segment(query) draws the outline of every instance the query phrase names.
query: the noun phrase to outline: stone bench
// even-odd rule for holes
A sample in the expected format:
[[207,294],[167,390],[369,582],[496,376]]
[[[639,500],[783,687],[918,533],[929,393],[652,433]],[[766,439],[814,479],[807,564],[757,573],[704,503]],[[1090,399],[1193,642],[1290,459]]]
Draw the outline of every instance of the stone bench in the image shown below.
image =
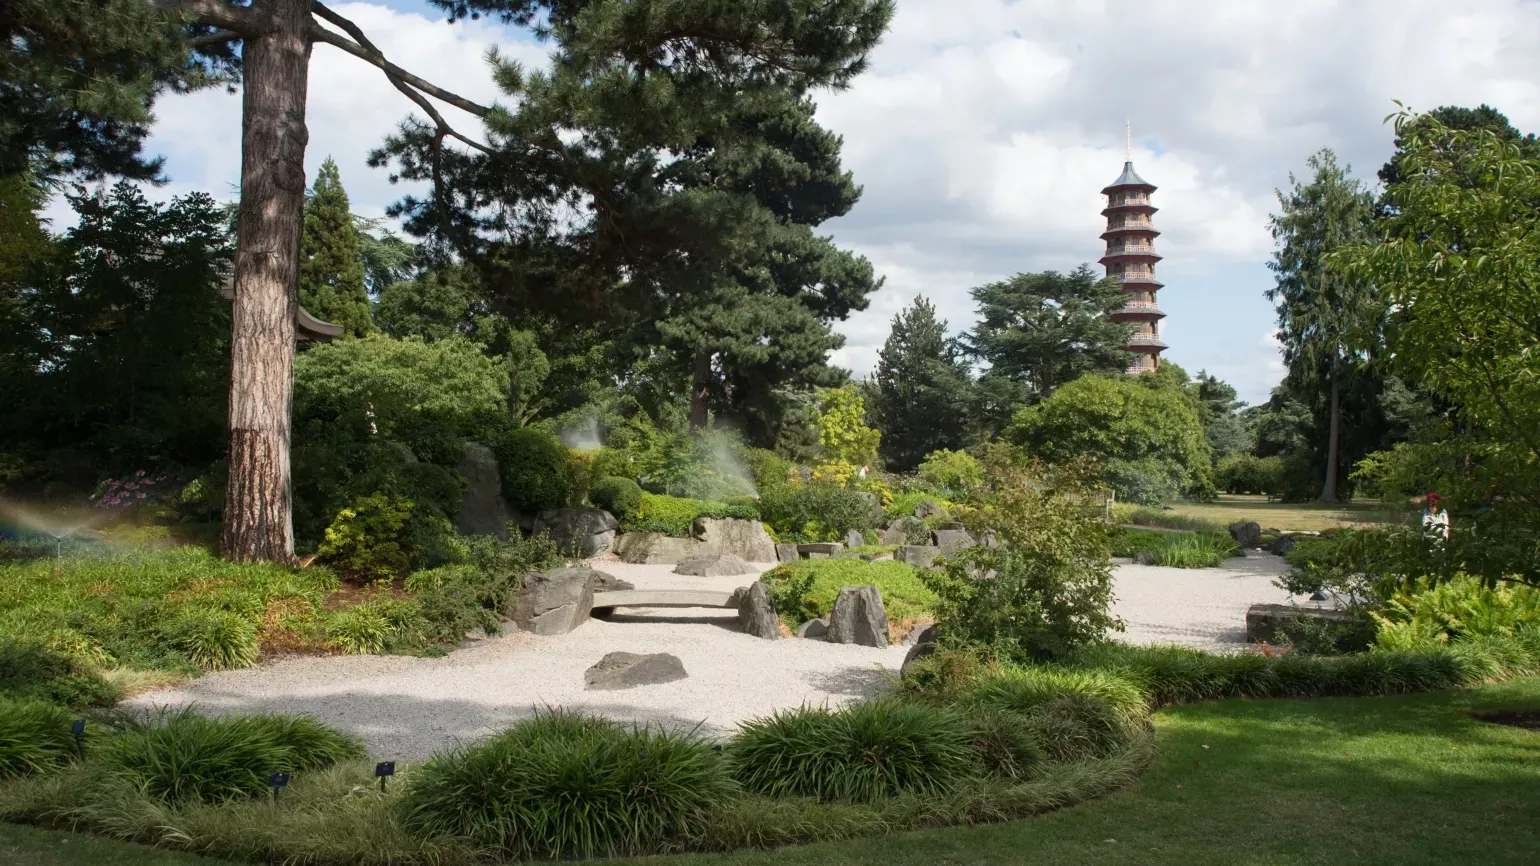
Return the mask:
[[699,590],[630,590],[597,593],[593,595],[592,610],[597,614],[601,609],[610,610],[620,607],[699,607],[737,609],[739,592],[722,592]]

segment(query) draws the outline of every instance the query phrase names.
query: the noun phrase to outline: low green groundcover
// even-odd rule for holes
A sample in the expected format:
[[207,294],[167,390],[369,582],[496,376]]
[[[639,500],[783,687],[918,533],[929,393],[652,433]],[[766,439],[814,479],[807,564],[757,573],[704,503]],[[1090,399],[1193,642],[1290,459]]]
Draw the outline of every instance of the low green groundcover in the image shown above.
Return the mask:
[[875,585],[881,593],[889,621],[894,624],[933,614],[938,597],[921,579],[915,569],[905,563],[889,560],[868,562],[863,560],[842,558],[798,561],[784,564],[763,574],[759,580],[766,585],[776,610],[788,627],[795,628],[803,621],[829,615],[842,586]]
[[698,517],[760,520],[759,511],[749,503],[729,503],[670,496],[643,492],[641,496],[641,504],[635,513],[621,520],[621,529],[630,532],[658,532],[677,537],[689,536],[692,522]]

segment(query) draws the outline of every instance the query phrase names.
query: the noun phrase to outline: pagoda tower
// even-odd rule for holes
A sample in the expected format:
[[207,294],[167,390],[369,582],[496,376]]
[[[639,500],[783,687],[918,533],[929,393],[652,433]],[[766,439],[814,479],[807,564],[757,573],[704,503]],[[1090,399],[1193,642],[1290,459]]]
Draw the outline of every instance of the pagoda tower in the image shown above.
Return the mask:
[[1100,192],[1108,197],[1108,206],[1101,212],[1107,219],[1106,231],[1100,236],[1106,243],[1105,255],[1098,261],[1104,265],[1108,276],[1119,281],[1126,298],[1123,308],[1109,317],[1115,322],[1133,324],[1134,330],[1126,349],[1136,356],[1129,373],[1139,373],[1155,369],[1158,365],[1160,352],[1168,347],[1159,338],[1159,320],[1166,316],[1158,307],[1156,293],[1164,285],[1156,279],[1154,265],[1162,258],[1155,253],[1154,240],[1160,233],[1154,229],[1151,218],[1157,209],[1150,204],[1150,195],[1157,187],[1143,180],[1134,170],[1129,149],[1121,177]]

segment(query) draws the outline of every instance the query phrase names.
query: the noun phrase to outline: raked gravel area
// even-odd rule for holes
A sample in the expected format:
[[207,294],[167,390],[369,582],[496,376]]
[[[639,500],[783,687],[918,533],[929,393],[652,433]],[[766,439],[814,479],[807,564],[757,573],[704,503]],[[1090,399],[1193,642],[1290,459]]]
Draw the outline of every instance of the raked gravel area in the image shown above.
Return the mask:
[[[740,633],[733,611],[705,609],[629,609],[606,621],[592,620],[566,635],[542,637],[519,633],[465,643],[445,658],[430,659],[399,656],[289,657],[248,669],[211,674],[182,685],[137,696],[126,703],[141,707],[194,704],[209,712],[307,712],[336,727],[361,734],[379,757],[420,760],[443,748],[473,741],[545,706],[578,709],[632,722],[700,728],[711,735],[728,735],[741,721],[803,704],[836,706],[870,696],[886,687],[902,663],[907,647],[879,649],[798,639],[764,640]],[[1116,568],[1116,613],[1128,623],[1120,639],[1136,643],[1173,642],[1220,650],[1244,646],[1244,610],[1253,603],[1288,601],[1287,593],[1271,585],[1283,562],[1275,556],[1231,560],[1227,568],[1191,570],[1122,564]],[[607,653],[618,650],[636,653],[669,652],[679,657],[689,675],[685,680],[618,691],[585,691],[583,672]],[[593,565],[640,588],[686,588],[726,590],[751,583],[757,574],[710,578],[672,575],[672,566],[638,566],[605,559]]]

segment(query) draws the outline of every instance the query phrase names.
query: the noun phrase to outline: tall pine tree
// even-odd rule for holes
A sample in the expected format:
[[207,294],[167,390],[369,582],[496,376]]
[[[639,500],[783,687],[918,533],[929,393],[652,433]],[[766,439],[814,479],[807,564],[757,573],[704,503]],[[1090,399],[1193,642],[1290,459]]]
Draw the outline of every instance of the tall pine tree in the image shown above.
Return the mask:
[[351,335],[362,336],[376,330],[370,315],[370,303],[365,283],[365,272],[358,235],[336,163],[330,156],[321,166],[305,206],[299,274],[299,304],[314,317],[343,327]]
[[882,434],[881,454],[890,470],[905,471],[915,469],[927,454],[938,449],[958,449],[963,447],[967,423],[966,404],[970,382],[966,366],[960,360],[958,347],[946,334],[947,323],[937,318],[934,306],[922,296],[894,317],[891,332],[880,354],[875,377],[877,402],[875,414]]

